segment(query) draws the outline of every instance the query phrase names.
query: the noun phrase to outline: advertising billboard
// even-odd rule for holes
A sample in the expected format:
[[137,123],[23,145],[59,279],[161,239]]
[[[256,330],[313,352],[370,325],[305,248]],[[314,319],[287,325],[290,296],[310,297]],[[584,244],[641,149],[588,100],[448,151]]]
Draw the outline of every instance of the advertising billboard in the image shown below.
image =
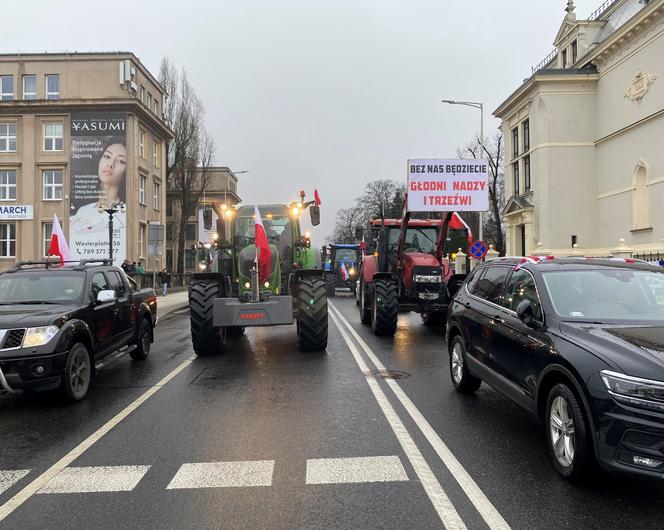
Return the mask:
[[413,212],[477,211],[487,211],[489,206],[489,194],[488,161],[479,159],[410,159],[408,163],[408,209]]
[[214,208],[208,208],[211,214],[212,221],[210,230],[206,230],[204,226],[204,213],[206,209],[205,207],[199,207],[198,212],[198,241],[202,243],[214,243],[214,236],[217,231],[217,226],[218,216]]
[[109,215],[105,210],[112,208],[119,210],[114,214],[113,231],[113,256],[115,265],[121,265],[126,257],[126,185],[128,161],[126,143],[126,117],[125,113],[105,112],[73,112],[71,116],[70,137],[70,204],[69,245],[74,259],[96,259],[107,258],[109,254]]

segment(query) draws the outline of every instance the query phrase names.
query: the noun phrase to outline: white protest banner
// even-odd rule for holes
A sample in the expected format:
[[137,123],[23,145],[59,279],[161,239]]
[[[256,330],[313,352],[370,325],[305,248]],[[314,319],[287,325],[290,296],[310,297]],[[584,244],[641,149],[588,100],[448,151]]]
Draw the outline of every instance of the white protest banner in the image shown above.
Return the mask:
[[487,211],[489,206],[489,195],[488,164],[486,160],[476,159],[465,160],[461,159],[409,159],[408,164],[408,209],[412,212],[476,211]]

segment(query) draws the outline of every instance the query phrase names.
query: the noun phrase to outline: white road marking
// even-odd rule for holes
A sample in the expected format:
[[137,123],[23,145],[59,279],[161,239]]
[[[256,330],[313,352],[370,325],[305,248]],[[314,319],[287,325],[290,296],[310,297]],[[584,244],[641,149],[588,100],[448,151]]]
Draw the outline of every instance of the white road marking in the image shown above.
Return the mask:
[[[423,487],[442,523],[448,529],[466,529],[465,525],[409,433],[403,424],[376,380],[372,378],[366,379],[373,394]],[[333,310],[330,314],[356,361],[360,369],[364,373],[370,371],[357,348]]]
[[307,460],[306,477],[306,484],[368,483],[373,482],[408,481],[408,477],[398,456],[375,456],[373,457],[338,458],[311,459]]
[[[495,529],[509,529],[510,527],[498,511],[442,440],[429,423],[401,388],[395,380],[386,380],[387,384],[404,407],[436,452],[441,460],[455,478],[462,489],[490,528]],[[360,345],[377,370],[382,370],[386,369],[372,350],[333,304],[329,302],[332,309],[332,314],[337,316]]]
[[0,494],[4,493],[7,490],[28,474],[29,474],[30,470],[0,470]]
[[132,491],[151,467],[147,466],[115,466],[93,467],[69,467],[64,469],[43,486],[37,493],[44,494],[79,493],[109,492]]
[[186,463],[182,465],[166,489],[222,488],[227,487],[246,487],[271,486],[274,468],[274,460],[260,461],[211,462],[207,463]]
[[35,494],[54,477],[74,461],[128,416],[137,409],[164,386],[174,378],[192,362],[195,357],[191,356],[128,406],[59,460],[30,483],[0,507],[0,522],[3,520]]

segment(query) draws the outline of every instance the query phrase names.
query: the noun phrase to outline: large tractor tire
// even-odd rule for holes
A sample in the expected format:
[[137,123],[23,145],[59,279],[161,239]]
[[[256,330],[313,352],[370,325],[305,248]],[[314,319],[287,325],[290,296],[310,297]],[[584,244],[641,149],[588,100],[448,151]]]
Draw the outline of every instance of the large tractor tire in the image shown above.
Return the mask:
[[326,290],[325,282],[319,279],[306,279],[299,282],[298,297],[297,302],[299,313],[297,325],[299,345],[300,351],[324,351],[327,345],[328,333],[328,314]]
[[213,310],[214,300],[220,296],[220,288],[218,283],[211,281],[197,281],[190,285],[189,294],[191,334],[194,352],[199,356],[208,356],[223,352],[225,345],[225,328],[213,327]]
[[372,292],[371,307],[371,324],[373,332],[377,335],[389,336],[393,336],[396,331],[398,319],[398,289],[395,281],[384,279],[376,279],[374,282],[374,288]]
[[360,289],[359,302],[358,304],[362,323],[368,325],[371,323],[371,306],[370,304],[371,290],[370,286],[367,286],[361,279],[360,284]]
[[335,287],[336,279],[334,273],[326,273],[325,276],[325,284],[326,294],[329,299],[335,296]]

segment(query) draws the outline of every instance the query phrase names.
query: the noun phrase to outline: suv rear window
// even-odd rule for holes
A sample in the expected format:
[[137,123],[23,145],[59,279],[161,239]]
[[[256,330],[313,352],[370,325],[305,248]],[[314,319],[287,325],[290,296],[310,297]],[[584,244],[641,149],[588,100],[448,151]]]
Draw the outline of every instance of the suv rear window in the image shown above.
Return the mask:
[[512,269],[511,267],[501,266],[490,267],[486,268],[479,280],[472,286],[471,294],[477,297],[484,299],[493,303],[499,303],[499,297],[502,292],[504,284]]

